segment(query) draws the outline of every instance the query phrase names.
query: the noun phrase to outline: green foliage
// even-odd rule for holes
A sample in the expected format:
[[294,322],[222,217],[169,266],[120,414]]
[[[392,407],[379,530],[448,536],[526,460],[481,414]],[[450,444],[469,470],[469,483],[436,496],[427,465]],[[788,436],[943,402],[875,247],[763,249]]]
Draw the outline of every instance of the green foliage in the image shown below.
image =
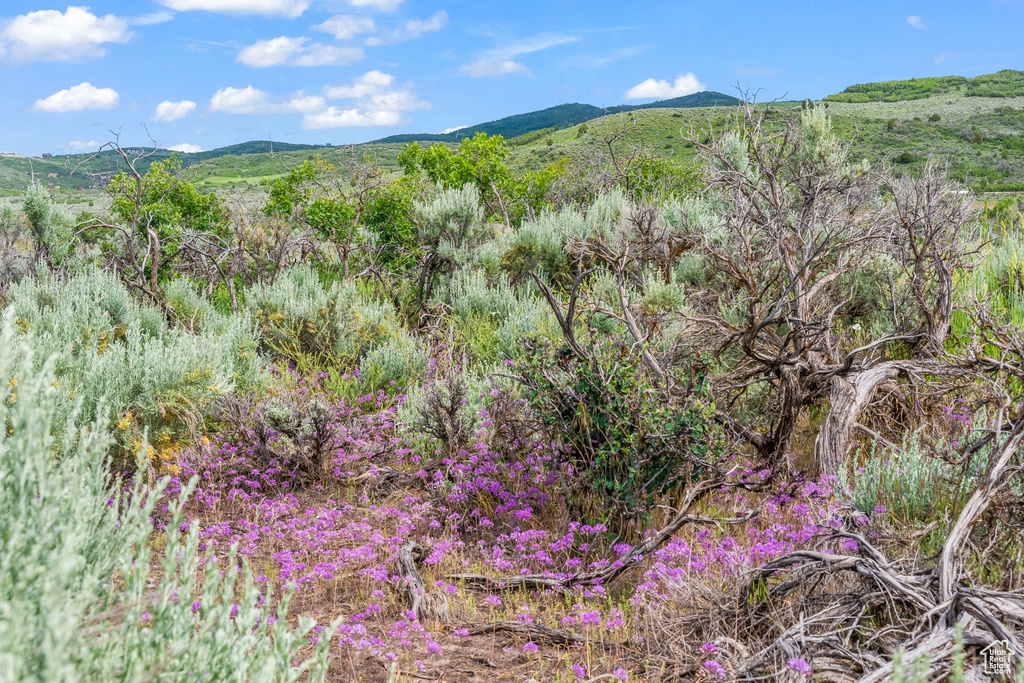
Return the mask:
[[304,220],[315,232],[321,238],[334,243],[346,242],[351,239],[354,232],[356,213],[355,207],[343,200],[322,197],[316,199],[307,207],[303,213]]
[[323,681],[329,638],[322,637],[307,660],[298,659],[314,621],[302,617],[294,630],[287,622],[288,596],[274,614],[268,595],[260,595],[246,564],[241,570],[234,550],[219,562],[210,551],[199,554],[199,527],[181,532],[183,499],[172,502],[160,572],[151,572],[153,518],[163,485],[147,491],[141,475],[127,495],[120,480],[109,480],[107,458],[111,439],[104,421],[78,406],[63,412],[53,363],[39,357],[31,345],[18,343],[14,312],[6,312],[0,332],[0,386],[5,387],[0,414],[0,556],[0,679],[14,681],[176,681],[198,676],[227,681]]
[[971,97],[996,97],[1003,98],[1024,96],[1024,71],[1006,69],[993,74],[982,75],[968,80],[966,94]]
[[511,153],[508,145],[502,137],[479,133],[472,137],[464,138],[455,152],[446,145],[435,144],[424,149],[414,142],[407,146],[398,157],[398,162],[409,176],[413,176],[422,171],[432,181],[444,189],[458,189],[470,184],[476,188],[491,217],[508,217],[510,222],[518,223],[529,211],[539,212],[553,183],[564,173],[564,164],[557,163],[523,174],[513,174],[507,164]]
[[[1010,223],[1004,223],[1006,231],[997,237],[981,264],[972,271],[969,277],[960,281],[957,288],[958,299],[965,304],[975,301],[983,301],[990,313],[998,319],[1015,326],[1024,325],[1024,237],[1017,226],[1011,227]],[[965,311],[959,311],[953,318],[953,331],[960,335],[971,334],[974,324]]]
[[553,131],[562,130],[612,114],[631,112],[649,109],[664,109],[722,107],[734,106],[740,102],[737,98],[712,91],[704,91],[686,96],[637,105],[622,105],[604,108],[586,104],[565,104],[538,111],[510,116],[494,121],[466,127],[446,134],[404,134],[386,137],[377,142],[386,143],[435,142],[456,143],[463,139],[482,133],[493,136],[504,136],[512,145],[517,138],[522,139],[538,133],[532,140],[543,139],[544,135]]
[[220,228],[226,218],[226,212],[220,199],[214,194],[201,194],[193,184],[182,178],[183,164],[176,154],[163,161],[152,164],[143,177],[137,178],[126,172],[119,173],[111,182],[109,191],[113,197],[111,212],[123,222],[139,230],[141,235],[145,235],[146,228],[152,228],[162,238],[176,233],[184,229],[203,232],[213,232]]
[[328,171],[332,167],[318,158],[315,162],[305,161],[289,170],[285,176],[264,183],[269,189],[268,200],[263,209],[264,213],[270,216],[278,216],[291,217],[297,209],[303,206],[308,200],[312,192],[311,188],[307,184],[316,179],[318,175]]
[[401,268],[411,263],[411,256],[416,247],[416,229],[413,219],[413,208],[417,193],[413,183],[404,177],[392,182],[386,183],[375,191],[365,202],[360,219],[360,223],[368,234],[381,262],[386,266]]
[[947,77],[927,78],[859,84],[850,86],[840,93],[826,97],[825,101],[834,102],[861,103],[883,100],[887,102],[918,99],[961,90],[969,80],[960,76],[949,76]]
[[625,522],[645,518],[659,496],[672,494],[710,468],[720,453],[722,436],[711,420],[714,404],[697,390],[685,400],[668,399],[650,378],[640,357],[626,346],[604,343],[590,348],[591,362],[581,360],[565,348],[534,344],[526,360],[523,374],[527,376],[526,396],[553,438],[560,438],[567,446],[566,459],[573,469],[572,477],[581,496],[596,496],[603,517],[620,529]]

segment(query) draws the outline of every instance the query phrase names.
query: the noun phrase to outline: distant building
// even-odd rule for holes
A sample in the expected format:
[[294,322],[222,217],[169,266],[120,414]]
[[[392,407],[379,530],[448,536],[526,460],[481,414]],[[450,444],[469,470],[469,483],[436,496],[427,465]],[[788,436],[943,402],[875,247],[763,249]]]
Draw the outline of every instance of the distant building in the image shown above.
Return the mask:
[[59,174],[55,173],[48,173],[47,176],[49,178],[57,178]]
[[42,156],[42,158],[52,158],[53,155],[50,153],[43,153]]

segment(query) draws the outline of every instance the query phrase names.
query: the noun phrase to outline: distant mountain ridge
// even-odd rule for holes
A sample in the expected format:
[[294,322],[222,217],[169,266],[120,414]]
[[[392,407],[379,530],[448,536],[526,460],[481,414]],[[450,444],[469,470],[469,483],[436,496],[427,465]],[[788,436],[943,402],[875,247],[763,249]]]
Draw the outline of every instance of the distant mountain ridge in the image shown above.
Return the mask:
[[621,105],[603,108],[588,104],[573,103],[560,105],[537,111],[513,115],[496,120],[462,128],[449,133],[435,134],[402,134],[390,136],[372,141],[378,143],[439,142],[456,142],[481,132],[491,135],[501,135],[508,139],[536,131],[557,127],[564,128],[580,124],[607,115],[643,109],[664,108],[685,108],[731,106],[738,105],[740,99],[712,91],[704,91],[691,95],[639,105]]

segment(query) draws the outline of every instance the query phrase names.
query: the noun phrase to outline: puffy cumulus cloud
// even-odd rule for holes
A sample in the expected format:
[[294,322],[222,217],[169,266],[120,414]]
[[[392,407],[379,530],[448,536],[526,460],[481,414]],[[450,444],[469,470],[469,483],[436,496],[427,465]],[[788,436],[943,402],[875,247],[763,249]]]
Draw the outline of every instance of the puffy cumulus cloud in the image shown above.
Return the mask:
[[414,93],[407,89],[374,95],[363,103],[366,108],[376,111],[397,111],[401,112],[427,109],[431,107],[430,103],[423,101]]
[[369,37],[365,42],[367,46],[379,46],[397,43],[418,38],[425,33],[440,31],[448,25],[448,14],[442,10],[434,14],[431,18],[424,20],[413,20],[405,21],[397,27],[376,36]]
[[348,0],[349,4],[355,7],[364,8],[380,11],[388,12],[393,11],[399,7],[404,0]]
[[325,96],[330,99],[336,99],[359,98],[381,93],[390,88],[394,81],[394,77],[378,70],[373,70],[355,78],[351,86],[325,87]]
[[373,18],[348,15],[336,15],[317,25],[313,26],[313,29],[331,34],[336,40],[349,40],[359,34],[372,33],[376,28]]
[[399,125],[402,121],[401,114],[396,111],[366,111],[359,108],[344,109],[337,107],[330,107],[321,113],[308,115],[303,118],[302,129],[313,130],[346,127],[377,126],[392,126]]
[[907,23],[913,28],[920,30],[924,29],[924,24],[920,16],[912,15],[906,18]]
[[71,112],[91,110],[108,110],[116,108],[119,103],[119,95],[115,90],[108,88],[96,88],[87,82],[70,88],[62,90],[46,98],[36,101],[34,109],[38,111],[57,112]]
[[464,75],[472,77],[479,77],[496,76],[513,73],[529,71],[526,65],[514,60],[516,56],[540,51],[564,44],[578,41],[579,37],[553,33],[543,33],[517,42],[490,50],[477,59],[460,67],[459,72]]
[[281,65],[308,67],[349,64],[362,59],[364,55],[361,49],[353,47],[336,46],[310,42],[309,38],[303,37],[292,38],[283,36],[273,39],[260,41],[241,50],[237,57],[237,61],[251,67],[262,68]]
[[104,44],[126,42],[132,37],[127,20],[111,14],[99,17],[91,13],[87,7],[69,6],[64,13],[57,10],[39,10],[15,17],[0,33],[0,57],[16,62],[33,61],[71,61],[99,57],[105,54]]
[[301,16],[310,5],[312,0],[157,0],[164,6],[177,11],[183,11],[202,10],[222,13],[242,15],[253,14],[267,16],[282,16],[288,18],[295,18]]
[[[324,96],[308,96],[300,92],[289,98],[276,98],[254,87],[221,89],[211,98],[210,111],[237,114],[303,114],[302,128],[309,130],[361,126],[393,126],[404,123],[402,113],[431,107],[430,103],[420,99],[411,88],[411,84],[396,89],[394,76],[378,71],[371,71],[353,79],[350,85],[324,88]],[[328,106],[327,99],[346,99],[354,101],[344,106]]]
[[303,129],[317,129],[362,126],[394,126],[403,122],[402,113],[417,110],[430,108],[430,103],[422,100],[408,87],[394,89],[394,76],[375,70],[354,78],[351,85],[324,88],[327,99],[356,99],[355,106],[341,107],[329,107],[325,111],[312,113],[304,117],[302,125]]
[[647,99],[667,99],[685,96],[706,90],[705,84],[701,83],[693,73],[687,73],[676,78],[672,84],[667,81],[650,78],[629,89],[625,94],[626,99],[630,100]]
[[210,106],[210,111],[237,114],[282,114],[293,113],[306,114],[323,110],[325,106],[325,101],[323,97],[311,96],[305,96],[300,92],[290,99],[278,101],[273,100],[267,93],[250,85],[245,88],[237,88],[229,87],[218,90],[211,99]]
[[186,100],[175,102],[167,100],[162,102],[157,106],[154,117],[154,121],[163,122],[175,121],[184,117],[197,108],[197,104],[194,101]]
[[169,147],[168,150],[190,154],[204,151],[202,147],[198,145],[187,143],[183,143]]

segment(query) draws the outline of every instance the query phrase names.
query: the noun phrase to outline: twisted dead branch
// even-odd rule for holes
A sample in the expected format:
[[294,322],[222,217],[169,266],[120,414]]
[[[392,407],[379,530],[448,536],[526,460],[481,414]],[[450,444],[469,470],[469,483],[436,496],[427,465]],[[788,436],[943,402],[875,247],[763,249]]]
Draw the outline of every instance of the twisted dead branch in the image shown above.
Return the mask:
[[395,563],[395,571],[402,581],[402,590],[403,594],[410,604],[410,608],[417,620],[423,618],[446,622],[450,621],[448,599],[443,593],[428,593],[422,578],[416,567],[423,555],[422,548],[414,541],[409,541],[401,549]]

